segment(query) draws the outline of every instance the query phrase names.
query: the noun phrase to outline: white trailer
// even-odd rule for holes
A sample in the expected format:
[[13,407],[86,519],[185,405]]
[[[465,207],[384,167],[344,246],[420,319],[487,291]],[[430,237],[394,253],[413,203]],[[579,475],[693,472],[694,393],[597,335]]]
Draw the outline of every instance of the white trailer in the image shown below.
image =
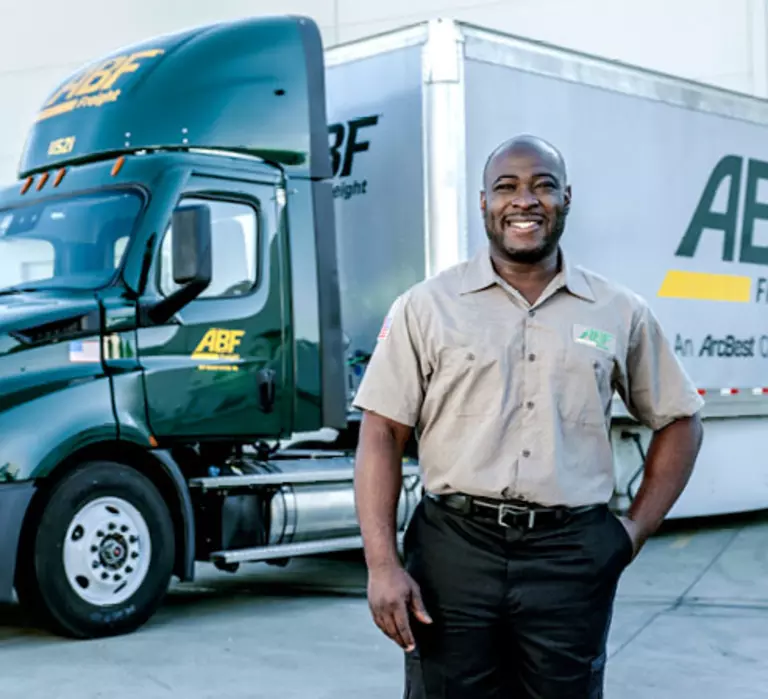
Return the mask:
[[[489,152],[504,139],[522,132],[537,134],[555,143],[565,154],[574,197],[563,246],[574,261],[629,286],[648,300],[705,400],[705,440],[692,480],[669,517],[697,516],[761,509],[768,505],[768,141],[768,104],[762,100],[449,20],[434,20],[330,49],[326,52],[329,120],[336,173],[336,209],[343,315],[350,353],[363,358],[372,351],[383,316],[393,299],[410,285],[472,255],[486,240],[479,204],[482,166]],[[651,435],[634,422],[617,396],[611,437],[615,448],[616,506],[626,507],[641,484],[643,457]]]

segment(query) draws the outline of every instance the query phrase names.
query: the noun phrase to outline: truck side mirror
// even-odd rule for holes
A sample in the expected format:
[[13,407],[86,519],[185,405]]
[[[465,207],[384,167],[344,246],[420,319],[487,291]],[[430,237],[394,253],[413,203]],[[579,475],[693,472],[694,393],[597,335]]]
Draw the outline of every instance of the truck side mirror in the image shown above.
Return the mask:
[[212,230],[210,207],[203,205],[196,205],[176,209],[172,216],[172,253],[173,279],[176,284],[201,286],[201,291],[211,283],[212,263],[211,244]]
[[174,282],[180,286],[177,290],[145,310],[144,317],[153,324],[161,324],[166,322],[177,312],[198,296],[210,284],[212,276],[212,228],[210,208],[204,204],[177,208],[172,215],[172,261]]

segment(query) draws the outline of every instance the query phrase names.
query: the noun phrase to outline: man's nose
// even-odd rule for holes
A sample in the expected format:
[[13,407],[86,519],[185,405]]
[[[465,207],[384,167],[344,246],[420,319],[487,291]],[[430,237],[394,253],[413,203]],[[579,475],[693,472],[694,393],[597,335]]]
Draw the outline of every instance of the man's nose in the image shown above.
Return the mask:
[[537,206],[539,202],[535,196],[530,190],[522,189],[517,192],[513,201],[514,205],[515,205],[522,209],[529,209]]

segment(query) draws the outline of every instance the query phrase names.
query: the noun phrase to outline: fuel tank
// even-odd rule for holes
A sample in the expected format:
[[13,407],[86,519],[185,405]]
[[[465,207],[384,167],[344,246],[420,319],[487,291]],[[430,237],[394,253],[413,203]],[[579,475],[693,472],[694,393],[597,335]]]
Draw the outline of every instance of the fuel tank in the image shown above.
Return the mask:
[[[356,513],[353,482],[354,474],[354,456],[349,454],[337,453],[300,458],[298,454],[284,452],[278,457],[265,460],[246,454],[220,471],[212,468],[210,477],[194,479],[189,485],[206,495],[213,495],[221,504],[221,551],[258,547],[276,547],[299,543],[329,541],[328,550],[333,550],[333,541],[361,535]],[[403,481],[397,511],[397,529],[403,531],[422,496],[421,481],[417,464],[406,460],[403,464]]]

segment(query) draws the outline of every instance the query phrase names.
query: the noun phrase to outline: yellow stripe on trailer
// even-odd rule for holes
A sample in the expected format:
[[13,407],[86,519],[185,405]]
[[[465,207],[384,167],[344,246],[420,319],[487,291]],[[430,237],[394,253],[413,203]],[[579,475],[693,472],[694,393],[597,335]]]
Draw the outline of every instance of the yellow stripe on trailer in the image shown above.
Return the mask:
[[744,276],[705,273],[676,270],[669,270],[658,292],[658,297],[670,298],[748,303],[751,299],[751,290],[752,278]]

